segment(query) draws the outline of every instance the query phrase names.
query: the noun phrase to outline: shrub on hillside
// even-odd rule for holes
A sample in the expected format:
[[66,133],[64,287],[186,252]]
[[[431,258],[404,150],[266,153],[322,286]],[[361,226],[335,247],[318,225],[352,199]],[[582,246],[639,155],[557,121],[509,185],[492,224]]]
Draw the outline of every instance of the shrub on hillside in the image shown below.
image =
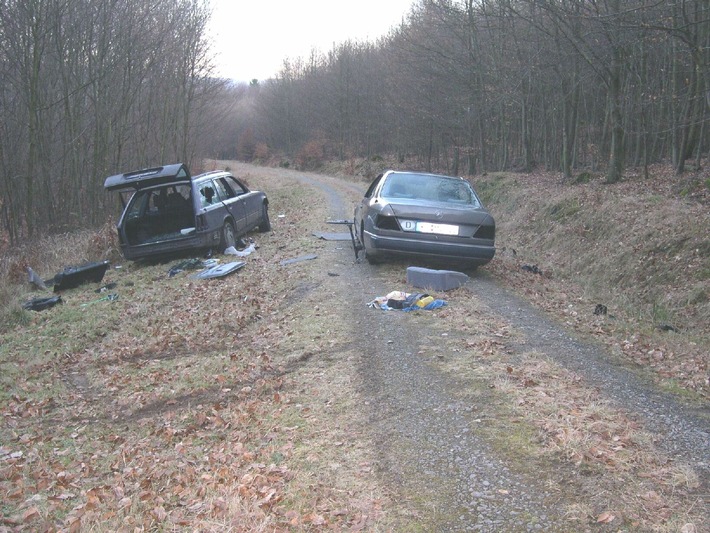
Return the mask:
[[240,160],[247,161],[251,161],[255,158],[256,148],[257,147],[252,130],[249,128],[240,134],[237,140],[237,155]]
[[297,154],[296,157],[296,163],[299,169],[306,170],[313,170],[319,168],[323,165],[325,157],[325,142],[321,140],[311,140],[305,144]]
[[260,161],[264,161],[268,160],[269,156],[269,149],[267,143],[257,143],[255,147],[254,154],[254,159]]

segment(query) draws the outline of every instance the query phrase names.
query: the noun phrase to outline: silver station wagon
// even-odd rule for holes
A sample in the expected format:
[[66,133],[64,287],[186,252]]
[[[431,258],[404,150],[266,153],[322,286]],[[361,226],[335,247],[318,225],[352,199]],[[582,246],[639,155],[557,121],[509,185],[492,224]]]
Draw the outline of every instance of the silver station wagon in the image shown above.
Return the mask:
[[240,237],[257,228],[262,232],[269,232],[271,228],[268,212],[268,200],[264,192],[250,190],[245,183],[227,171],[212,171],[192,177],[184,164],[178,163],[111,176],[105,179],[104,185],[107,190],[119,192],[124,209],[117,225],[118,236],[122,253],[126,259],[134,260],[192,251],[214,250],[221,251],[236,244]]

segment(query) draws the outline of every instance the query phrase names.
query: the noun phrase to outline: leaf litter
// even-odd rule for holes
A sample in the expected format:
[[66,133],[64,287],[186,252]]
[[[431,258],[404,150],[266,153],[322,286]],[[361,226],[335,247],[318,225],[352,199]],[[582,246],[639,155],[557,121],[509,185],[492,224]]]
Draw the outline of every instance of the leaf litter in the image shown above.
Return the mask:
[[[279,261],[320,249],[302,235],[312,227],[297,202],[270,182],[286,216],[276,229],[278,239],[264,236],[258,253],[250,255],[248,267],[232,279],[201,283],[179,277],[166,281],[162,266],[124,266],[121,276],[129,276],[134,285],[122,290],[118,313],[87,324],[63,308],[59,329],[52,318],[36,317],[24,330],[57,341],[56,331],[67,326],[67,335],[30,366],[0,403],[3,416],[0,488],[7,497],[1,525],[14,530],[96,530],[197,529],[214,531],[368,529],[382,519],[383,506],[392,506],[371,478],[372,463],[358,433],[339,426],[337,416],[329,418],[328,409],[348,409],[356,399],[322,397],[339,378],[326,366],[309,366],[298,376],[292,370],[305,361],[347,356],[347,350],[321,331],[295,331],[295,325],[309,316],[323,317],[329,311],[311,302],[306,310],[300,304],[313,289],[301,269],[273,269]],[[647,470],[627,460],[629,450],[645,443],[633,421],[616,412],[608,415],[593,391],[581,392],[573,387],[579,380],[538,362],[506,359],[507,339],[516,333],[498,322],[480,333],[480,322],[469,326],[453,305],[440,318],[458,321],[468,336],[450,335],[450,341],[490,363],[492,384],[510,393],[521,410],[530,413],[545,435],[541,450],[582,466],[609,470],[609,477],[627,470],[650,483],[647,489],[627,495],[626,509],[650,509],[659,522],[674,523],[673,513],[684,513],[665,499],[697,481],[651,456]],[[511,272],[502,274],[534,300],[556,312],[573,325],[608,335],[613,328],[602,318],[588,323],[575,300],[555,286],[557,279],[542,276],[532,285]],[[615,525],[620,521],[616,509],[580,509],[580,520]],[[33,341],[15,339],[3,355],[23,367],[23,351],[32,348]],[[629,350],[659,361],[658,348],[647,349],[641,334],[628,337]],[[642,527],[649,518],[626,513],[625,523]],[[338,384],[345,392],[355,385],[342,380]],[[600,493],[617,495],[602,482]],[[330,455],[328,446],[347,452]],[[693,524],[683,524],[683,531],[696,530]],[[345,486],[332,481],[342,476]]]

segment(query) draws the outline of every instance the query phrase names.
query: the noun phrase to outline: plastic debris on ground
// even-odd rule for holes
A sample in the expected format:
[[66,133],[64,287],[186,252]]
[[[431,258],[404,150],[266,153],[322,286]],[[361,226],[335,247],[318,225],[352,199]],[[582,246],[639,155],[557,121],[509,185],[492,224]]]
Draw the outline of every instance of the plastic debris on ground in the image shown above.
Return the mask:
[[107,260],[102,262],[97,262],[87,263],[83,265],[74,267],[68,267],[54,276],[54,292],[58,292],[64,290],[77,287],[82,284],[92,282],[96,283],[101,282],[110,264]]
[[207,261],[197,258],[194,258],[182,261],[172,266],[171,267],[168,272],[169,277],[172,277],[179,273],[184,271],[195,270],[203,268],[207,266],[212,266],[214,263],[208,265],[208,262],[215,261],[210,259],[206,260]]
[[253,242],[246,247],[242,250],[239,250],[232,246],[229,247],[224,250],[224,255],[232,255],[240,257],[245,257],[249,255],[255,251],[256,247]]
[[99,293],[103,293],[113,289],[116,288],[117,285],[114,281],[94,290],[94,292]]
[[318,256],[315,254],[311,254],[289,259],[280,261],[280,265],[284,266],[287,265],[305,261],[316,259]]
[[529,265],[525,264],[521,266],[521,269],[528,272],[543,275],[543,270],[539,269],[537,265]]
[[322,232],[313,232],[313,236],[314,236],[322,240],[335,241],[347,241],[351,240],[350,234],[346,233]]
[[244,267],[246,263],[242,261],[237,261],[214,266],[213,266],[191,276],[196,279],[209,279],[223,277],[232,273]]
[[447,270],[437,270],[419,267],[407,267],[407,283],[416,287],[434,290],[443,291],[457,288],[464,284],[469,280],[469,276],[462,272]]
[[63,303],[61,296],[55,296],[53,297],[45,297],[35,298],[24,303],[22,307],[27,310],[38,311],[42,311],[50,308]]
[[441,299],[437,299],[426,293],[408,293],[401,291],[392,291],[385,296],[381,296],[376,298],[367,304],[368,307],[384,310],[400,310],[405,311],[432,310],[440,308],[448,305],[446,301]]
[[81,307],[85,307],[92,304],[104,301],[108,301],[111,302],[116,301],[119,299],[119,295],[115,293],[112,293],[93,301],[82,304],[81,303]]
[[594,310],[593,314],[596,315],[607,315],[608,311],[608,307],[602,304],[597,304]]
[[28,266],[27,268],[29,279],[29,283],[33,285],[39,289],[46,290],[47,287],[44,281],[34,272],[32,268]]

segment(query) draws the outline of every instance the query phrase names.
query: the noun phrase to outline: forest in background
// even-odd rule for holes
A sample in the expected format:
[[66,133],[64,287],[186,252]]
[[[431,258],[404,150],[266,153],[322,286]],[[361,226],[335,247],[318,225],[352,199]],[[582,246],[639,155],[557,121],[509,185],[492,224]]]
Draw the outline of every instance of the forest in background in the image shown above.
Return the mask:
[[569,178],[582,171],[604,172],[609,183],[619,182],[628,166],[647,169],[651,163],[666,162],[678,173],[699,169],[708,149],[708,109],[710,105],[710,4],[705,0],[419,0],[397,28],[375,42],[342,41],[326,52],[314,50],[310,56],[286,61],[275,78],[243,84],[213,78],[207,28],[209,0],[28,0],[0,0],[0,161],[0,214],[2,221],[1,239],[10,244],[32,235],[103,222],[115,200],[103,193],[103,178],[108,174],[180,160],[197,167],[203,157],[277,162],[311,170],[327,159],[395,157],[401,166],[471,175],[494,170],[553,170]]
[[116,213],[117,199],[104,193],[103,180],[107,175],[167,162],[195,160],[199,152],[199,138],[212,92],[221,85],[210,78],[210,52],[206,32],[210,11],[206,0],[0,0],[0,218],[0,243],[17,243],[26,238],[105,223],[108,213]]

